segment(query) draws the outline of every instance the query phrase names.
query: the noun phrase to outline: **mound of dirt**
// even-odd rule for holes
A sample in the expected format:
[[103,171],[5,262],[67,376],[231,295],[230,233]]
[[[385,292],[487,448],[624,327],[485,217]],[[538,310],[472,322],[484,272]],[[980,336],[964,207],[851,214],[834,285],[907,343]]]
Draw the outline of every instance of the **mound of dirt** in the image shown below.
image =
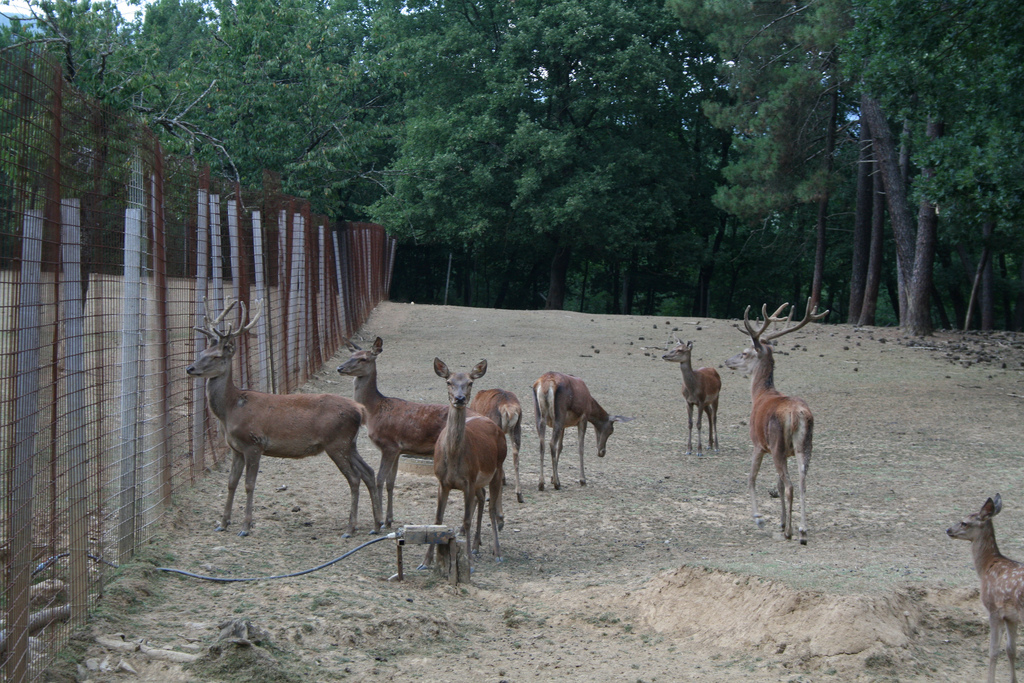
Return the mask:
[[831,595],[823,592],[791,589],[781,582],[696,567],[684,566],[664,574],[630,596],[644,621],[654,630],[665,635],[723,648],[753,648],[772,654],[785,654],[799,658],[856,655],[879,649],[906,648],[910,643],[922,615],[917,602],[905,592],[892,592],[880,596],[858,595]]

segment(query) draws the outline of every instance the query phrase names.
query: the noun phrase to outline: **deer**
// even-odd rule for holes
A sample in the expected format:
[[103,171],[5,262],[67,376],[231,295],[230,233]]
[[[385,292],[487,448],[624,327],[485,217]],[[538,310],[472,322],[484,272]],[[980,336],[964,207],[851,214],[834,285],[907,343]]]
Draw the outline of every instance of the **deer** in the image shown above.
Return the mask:
[[354,399],[366,408],[368,415],[366,425],[369,438],[381,452],[381,459],[377,474],[376,485],[379,499],[383,501],[385,485],[387,489],[385,524],[390,529],[393,523],[393,493],[400,455],[433,456],[435,443],[447,420],[448,405],[418,403],[402,399],[384,396],[378,389],[376,360],[383,349],[383,340],[378,336],[369,349],[364,350],[350,340],[346,345],[353,354],[336,370],[341,375],[354,377]]
[[[727,367],[750,375],[752,404],[749,422],[749,431],[753,447],[753,455],[748,484],[753,519],[758,528],[764,528],[764,520],[758,510],[755,484],[764,454],[771,453],[778,477],[778,489],[781,502],[781,526],[785,539],[792,540],[793,487],[789,474],[788,459],[794,457],[797,463],[799,476],[798,486],[801,511],[799,531],[801,545],[807,545],[807,530],[805,488],[806,476],[811,457],[814,420],[813,415],[806,402],[799,398],[784,395],[774,387],[774,364],[772,340],[799,330],[811,322],[823,319],[830,311],[819,313],[812,309],[810,299],[803,320],[792,326],[792,308],[787,318],[779,317],[790,304],[784,303],[771,317],[767,313],[766,304],[762,305],[763,322],[757,330],[753,329],[749,319],[750,305],[744,311],[744,326],[752,344],[742,352],[724,361]],[[784,329],[768,334],[764,334],[772,322],[785,324]]]
[[989,614],[990,631],[988,683],[994,683],[998,652],[1002,644],[1004,631],[1007,637],[1006,653],[1009,661],[1011,682],[1016,682],[1015,663],[1017,629],[1024,616],[1024,565],[1001,554],[996,543],[992,518],[1000,512],[1002,505],[1001,497],[998,493],[992,498],[988,498],[977,513],[969,515],[958,524],[947,529],[946,533],[951,538],[970,541],[975,568],[980,580],[980,595],[982,602]]
[[[489,515],[494,538],[494,553],[497,563],[502,561],[498,532],[504,525],[501,500],[503,485],[503,465],[507,452],[505,434],[490,418],[468,410],[473,381],[483,376],[487,368],[486,360],[481,361],[469,372],[452,372],[444,362],[435,357],[433,363],[434,373],[446,381],[450,406],[444,427],[436,441],[433,454],[435,475],[438,480],[437,505],[434,524],[441,525],[451,489],[463,490],[465,504],[461,533],[469,542],[473,509],[477,508],[477,527],[472,549],[478,555],[481,542],[481,530],[484,501],[484,487],[489,491]],[[429,544],[421,569],[429,567],[433,560],[434,546]]]
[[[226,531],[230,524],[235,491],[244,470],[246,499],[243,523],[238,536],[249,536],[253,526],[253,500],[261,456],[291,459],[301,459],[325,452],[349,482],[351,498],[348,526],[342,537],[350,537],[356,529],[360,482],[365,483],[370,493],[374,522],[373,534],[379,532],[381,521],[381,506],[374,480],[374,471],[360,456],[356,447],[357,433],[366,416],[364,408],[352,400],[332,394],[300,394],[280,395],[240,389],[233,383],[232,364],[238,338],[252,330],[262,313],[262,300],[257,300],[254,313],[246,325],[246,308],[244,302],[229,299],[220,315],[211,320],[207,307],[203,326],[194,328],[209,338],[211,344],[199,353],[194,363],[185,370],[189,376],[206,378],[206,392],[209,409],[218,420],[233,457],[228,482],[228,496],[217,531]],[[240,310],[239,326],[229,323],[225,332],[218,327],[237,304]]]
[[537,430],[540,442],[540,476],[538,489],[544,492],[545,427],[552,427],[551,439],[549,443],[552,465],[551,483],[557,491],[561,488],[557,470],[565,429],[577,425],[580,465],[580,486],[586,486],[584,467],[584,439],[588,422],[593,424],[596,432],[598,457],[605,457],[608,438],[613,434],[615,423],[631,421],[635,418],[609,414],[593,398],[583,380],[571,375],[555,372],[547,372],[537,379],[532,386]]
[[521,426],[522,410],[521,405],[516,395],[510,391],[495,388],[481,391],[474,395],[470,404],[469,409],[485,416],[495,422],[505,435],[511,447],[515,476],[515,490],[518,503],[524,503],[524,498],[520,487],[519,464],[519,454],[521,443]]
[[702,457],[701,425],[703,413],[707,414],[709,425],[709,447],[718,453],[719,447],[718,438],[717,417],[721,380],[718,372],[713,367],[702,367],[694,370],[691,364],[692,341],[683,342],[673,335],[674,346],[661,358],[666,361],[679,363],[682,374],[682,394],[687,405],[688,417],[688,442],[686,455],[692,454],[693,410],[697,408],[697,429],[698,435],[697,456]]

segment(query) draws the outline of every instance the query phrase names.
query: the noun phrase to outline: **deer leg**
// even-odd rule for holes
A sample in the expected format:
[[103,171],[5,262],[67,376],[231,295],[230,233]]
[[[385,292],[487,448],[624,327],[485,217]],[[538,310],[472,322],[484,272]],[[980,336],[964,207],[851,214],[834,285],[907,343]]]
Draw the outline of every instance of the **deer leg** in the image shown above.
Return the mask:
[[697,453],[698,457],[703,457],[702,440],[702,422],[705,406],[698,404],[697,407],[697,430],[698,436]]
[[545,422],[542,417],[537,423],[537,431],[539,436],[540,446],[540,475],[538,489],[540,491],[544,491],[545,487],[544,476],[544,464],[546,456],[545,441]]
[[518,503],[524,503],[524,498],[520,486],[519,463],[519,453],[521,442],[521,427],[518,423],[513,431],[512,438],[512,453],[515,472],[515,491]]
[[758,510],[757,499],[755,487],[757,477],[765,451],[758,446],[755,446],[753,454],[751,469],[748,481],[748,486],[751,503],[752,518],[759,529],[764,527],[764,520]]
[[361,482],[365,483],[370,496],[374,525],[370,533],[375,535],[379,531],[381,520],[380,502],[376,495],[376,488],[373,470],[359,455],[353,439],[344,450],[339,450],[335,447],[328,451],[329,456],[349,482],[351,494],[349,525],[342,537],[348,539],[355,531],[358,514],[359,486]]
[[485,495],[482,488],[475,494],[476,502],[476,510],[477,514],[476,525],[476,531],[474,539],[474,544],[473,553],[479,555],[482,541],[482,521],[485,504]]
[[581,486],[585,486],[586,482],[584,468],[584,448],[585,436],[588,422],[585,420],[581,420],[578,426],[578,444],[580,467],[580,477],[579,482]]
[[990,623],[990,638],[988,674],[987,679],[988,683],[994,683],[997,660],[997,656],[999,651],[1002,639],[1002,632],[1004,625],[1003,619],[992,612],[989,617]]
[[687,400],[688,428],[688,443],[686,453],[688,455],[692,454],[692,441],[693,419],[693,405]]
[[789,541],[792,537],[792,515],[794,488],[789,475],[787,458],[785,452],[780,453],[776,451],[773,456],[778,474],[778,485],[782,510],[781,526],[784,536]]
[[260,458],[262,454],[258,451],[247,453],[245,459],[245,485],[246,499],[245,514],[242,528],[238,535],[241,537],[247,536],[251,529],[253,521],[253,507],[254,493],[259,467]]
[[560,481],[558,475],[558,463],[562,449],[564,434],[564,426],[556,421],[552,429],[552,433],[549,445],[551,453],[552,469],[551,482],[555,490],[560,490]]
[[245,460],[243,454],[236,450],[232,449],[233,456],[232,465],[229,475],[228,486],[228,492],[225,506],[221,521],[215,531],[225,531],[230,523],[234,496],[237,486],[245,467]]
[[[442,525],[444,514],[451,488],[439,483],[438,490],[437,506],[435,517],[435,525]],[[428,544],[424,559],[422,563],[418,568],[420,570],[425,570],[432,564],[434,553],[434,544]]]
[[393,523],[393,491],[400,457],[400,453],[390,446],[382,447],[378,444],[381,450],[381,458],[376,478],[377,497],[382,508],[385,497],[385,488],[387,505],[383,524],[390,529]]
[[494,537],[494,544],[495,562],[503,562],[501,554],[498,532],[503,528],[504,522],[500,507],[503,487],[499,479],[493,478],[490,484],[490,501],[489,508],[492,530]]
[[797,455],[798,471],[798,487],[801,510],[801,515],[799,529],[800,544],[807,545],[807,529],[805,490],[805,484],[809,458],[806,453],[800,453]]
[[467,481],[464,492],[464,497],[465,505],[463,523],[461,528],[461,532],[467,543],[467,548],[472,550],[477,553],[479,548],[473,548],[471,543],[470,534],[472,530],[472,516],[475,509],[475,496],[476,492],[472,482]]
[[1018,623],[1011,621],[1005,621],[1005,626],[1007,633],[1007,644],[1006,648],[1011,674],[1011,683],[1016,683],[1015,663],[1016,651],[1016,640]]
[[717,421],[718,399],[708,406],[707,405],[709,425],[709,447],[711,447],[712,441],[712,431],[713,433],[713,449],[717,454],[719,451],[719,447]]
[[395,452],[392,457],[388,471],[386,484],[387,488],[387,498],[388,502],[385,523],[388,528],[391,528],[393,523],[393,493],[399,465],[401,452]]

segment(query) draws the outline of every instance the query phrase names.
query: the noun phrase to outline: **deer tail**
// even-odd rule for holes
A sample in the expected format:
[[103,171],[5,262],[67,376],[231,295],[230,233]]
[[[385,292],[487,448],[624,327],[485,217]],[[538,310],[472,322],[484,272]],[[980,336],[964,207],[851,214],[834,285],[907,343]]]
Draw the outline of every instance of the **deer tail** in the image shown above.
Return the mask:
[[507,433],[517,426],[521,418],[521,410],[514,406],[508,405],[503,405],[498,408],[501,418],[500,428],[503,432]]
[[794,454],[802,454],[805,461],[809,460],[811,454],[814,422],[813,417],[809,412],[796,415],[794,428],[792,431],[792,445]]
[[553,425],[555,416],[555,393],[557,389],[557,384],[553,382],[549,382],[537,386],[536,391],[537,405],[540,415],[547,425]]

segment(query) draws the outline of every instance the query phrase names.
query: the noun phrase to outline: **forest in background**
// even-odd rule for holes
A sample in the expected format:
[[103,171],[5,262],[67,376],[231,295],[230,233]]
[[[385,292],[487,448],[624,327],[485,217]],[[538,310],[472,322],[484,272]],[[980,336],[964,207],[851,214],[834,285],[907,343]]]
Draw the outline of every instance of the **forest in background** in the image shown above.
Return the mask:
[[265,168],[281,174],[283,191],[308,198],[314,210],[341,220],[375,220],[400,240],[391,295],[396,300],[494,307],[568,309],[588,312],[737,317],[749,305],[810,301],[833,312],[828,321],[900,326],[913,335],[939,328],[1020,329],[1024,326],[1024,238],[1020,226],[1024,155],[1024,17],[1012,0],[813,0],[809,2],[714,0],[339,0],[155,0],[128,22],[111,2],[32,1],[31,16],[0,25],[0,50],[25,42],[60,59],[66,81],[116,109],[132,112],[160,135],[165,152],[195,156],[226,179],[257,185]]

